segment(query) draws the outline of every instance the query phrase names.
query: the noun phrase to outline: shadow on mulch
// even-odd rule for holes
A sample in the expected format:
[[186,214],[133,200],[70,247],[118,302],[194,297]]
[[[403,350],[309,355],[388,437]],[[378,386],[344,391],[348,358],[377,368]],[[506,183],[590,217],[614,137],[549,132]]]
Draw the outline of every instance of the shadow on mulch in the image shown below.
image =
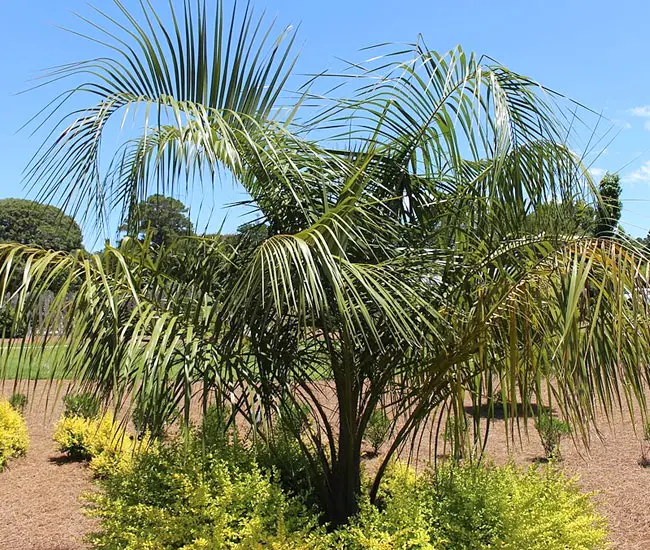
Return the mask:
[[83,457],[79,457],[66,455],[60,455],[58,456],[51,456],[47,458],[49,462],[58,466],[61,466],[73,463],[78,463],[85,462],[85,459]]
[[[479,413],[482,418],[486,418],[490,417],[497,420],[504,420],[506,416],[505,413],[505,408],[503,403],[495,403],[492,407],[492,411],[487,403],[480,406]],[[516,405],[508,404],[508,415],[510,418],[515,417],[525,417],[526,405],[518,402]],[[530,418],[536,417],[540,409],[538,405],[533,403],[528,405],[528,409],[527,416]],[[463,407],[468,415],[474,414],[474,409],[471,405]]]

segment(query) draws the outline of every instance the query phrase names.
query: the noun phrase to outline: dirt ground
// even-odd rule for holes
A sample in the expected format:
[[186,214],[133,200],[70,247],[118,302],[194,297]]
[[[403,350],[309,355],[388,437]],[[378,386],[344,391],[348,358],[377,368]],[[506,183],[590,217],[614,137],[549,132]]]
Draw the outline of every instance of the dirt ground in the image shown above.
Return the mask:
[[[31,403],[26,414],[31,440],[31,447],[27,456],[10,461],[8,468],[0,474],[0,549],[5,550],[75,550],[87,548],[83,542],[83,536],[94,528],[94,522],[83,515],[83,505],[78,496],[93,489],[90,473],[82,464],[61,460],[52,441],[53,425],[60,415],[62,408],[59,399],[46,407],[47,383],[40,382],[29,391]],[[625,419],[614,419],[610,428],[604,427],[602,442],[595,439],[588,454],[584,449],[576,449],[569,439],[562,443],[563,468],[572,475],[578,475],[583,488],[588,491],[595,491],[601,512],[607,517],[610,526],[612,547],[621,550],[636,550],[650,547],[650,468],[641,468],[637,462],[640,456],[640,444],[630,422]],[[529,439],[522,444],[507,445],[503,422],[497,422],[491,431],[487,449],[488,456],[499,464],[511,459],[523,466],[530,465],[544,453],[532,425]],[[0,395],[11,395],[12,387],[0,387]],[[420,454],[421,463],[426,458]]]
[[[52,437],[54,424],[63,411],[60,400],[46,407],[47,384],[39,383],[35,390],[30,388],[29,395],[31,403],[27,407],[26,414],[31,446],[26,456],[10,461],[7,468],[0,475],[0,547],[4,550],[78,550],[87,548],[83,541],[84,536],[93,529],[94,522],[83,515],[80,495],[93,489],[90,472],[83,464],[61,460],[61,456],[56,450]],[[0,385],[0,394],[11,395],[12,389],[8,382],[3,389]]]

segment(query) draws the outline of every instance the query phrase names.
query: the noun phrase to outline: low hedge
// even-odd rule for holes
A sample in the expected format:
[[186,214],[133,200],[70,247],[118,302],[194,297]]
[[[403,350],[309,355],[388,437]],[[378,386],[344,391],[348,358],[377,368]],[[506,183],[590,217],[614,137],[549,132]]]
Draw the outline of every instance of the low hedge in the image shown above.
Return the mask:
[[319,522],[318,510],[284,489],[275,470],[259,466],[252,451],[210,447],[208,452],[196,437],[171,442],[135,456],[132,466],[100,481],[101,490],[91,496],[91,515],[100,519],[100,531],[91,537],[94,546],[105,550],[148,549],[315,549],[376,550],[409,549],[435,550],[446,549],[588,550],[606,547],[605,522],[595,511],[589,495],[581,492],[576,482],[550,467],[521,470],[513,466],[444,466],[436,472],[417,475],[405,466],[395,465],[385,480],[376,507],[363,498],[360,514],[345,528],[330,533]]
[[25,454],[29,446],[29,438],[26,424],[22,415],[6,401],[0,401],[0,471],[2,471],[10,458],[19,456]]

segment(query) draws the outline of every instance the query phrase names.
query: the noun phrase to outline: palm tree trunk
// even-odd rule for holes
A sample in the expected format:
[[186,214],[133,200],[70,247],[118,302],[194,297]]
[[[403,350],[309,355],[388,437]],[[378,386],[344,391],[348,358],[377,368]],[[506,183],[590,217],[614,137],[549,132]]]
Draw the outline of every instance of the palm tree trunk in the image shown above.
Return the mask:
[[328,518],[333,528],[346,524],[350,518],[359,512],[359,497],[361,485],[360,480],[360,451],[361,443],[358,437],[357,415],[349,416],[341,412],[337,459],[328,478],[328,495],[326,509]]
[[[351,517],[357,514],[359,510],[360,478],[360,465],[361,443],[359,425],[360,420],[358,408],[360,396],[360,387],[356,379],[353,355],[345,352],[350,348],[343,345],[343,360],[339,366],[334,372],[339,414],[339,423],[337,447],[337,456],[333,458],[332,468],[326,481],[327,485],[326,512],[332,527],[336,527],[346,524]],[[347,342],[345,336],[342,341]]]

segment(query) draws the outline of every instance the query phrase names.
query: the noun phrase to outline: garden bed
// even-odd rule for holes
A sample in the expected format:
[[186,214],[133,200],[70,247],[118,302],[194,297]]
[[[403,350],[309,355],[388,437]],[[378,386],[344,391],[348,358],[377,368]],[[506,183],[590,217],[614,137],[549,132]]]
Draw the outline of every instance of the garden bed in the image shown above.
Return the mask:
[[[93,489],[90,471],[81,463],[62,460],[52,441],[53,426],[63,410],[59,401],[46,407],[47,383],[38,381],[30,393],[31,404],[27,406],[26,417],[31,437],[31,447],[26,457],[12,460],[6,471],[0,474],[1,497],[0,502],[0,539],[5,547],[17,550],[75,550],[85,548],[82,537],[93,528],[94,522],[83,515],[83,503],[78,499],[81,494]],[[631,550],[650,546],[650,469],[641,468],[637,463],[640,455],[639,441],[629,421],[615,418],[610,428],[604,428],[602,443],[595,439],[589,453],[576,450],[568,439],[563,442],[564,469],[569,473],[579,475],[584,490],[597,491],[600,509],[610,522],[611,540],[615,549]],[[504,463],[511,457],[522,466],[530,465],[544,453],[531,423],[529,440],[524,439],[522,446],[515,444],[507,445],[502,422],[497,422],[491,432],[487,453],[498,463]],[[428,449],[422,447],[416,463],[423,468],[428,460]],[[6,396],[12,392],[12,383],[7,382],[0,392]],[[369,459],[366,467],[371,468],[376,459]],[[52,388],[51,398],[56,394]]]
[[[2,548],[17,550],[80,550],[88,547],[83,542],[83,536],[93,528],[94,521],[83,515],[83,504],[79,498],[82,493],[92,490],[91,474],[84,464],[63,460],[56,450],[52,437],[54,424],[62,412],[60,400],[46,408],[45,399],[49,385],[40,381],[34,389],[30,388],[30,402],[25,412],[31,443],[27,455],[10,461],[5,471],[0,474],[0,539]],[[6,382],[4,388],[0,388],[0,397],[12,394],[12,382]]]

